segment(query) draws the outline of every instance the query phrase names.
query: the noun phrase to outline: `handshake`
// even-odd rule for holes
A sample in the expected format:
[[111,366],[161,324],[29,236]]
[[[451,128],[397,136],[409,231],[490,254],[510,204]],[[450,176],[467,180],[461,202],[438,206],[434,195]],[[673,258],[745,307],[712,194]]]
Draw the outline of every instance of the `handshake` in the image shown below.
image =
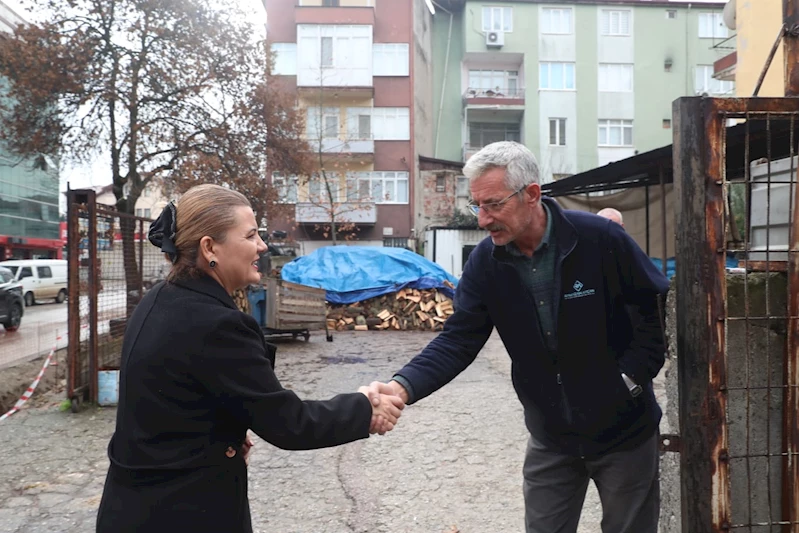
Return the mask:
[[373,409],[370,427],[370,434],[376,433],[383,435],[387,432],[393,429],[397,422],[408,398],[407,393],[401,385],[395,381],[384,383],[376,381],[367,386],[362,386],[357,391],[365,395],[369,399]]

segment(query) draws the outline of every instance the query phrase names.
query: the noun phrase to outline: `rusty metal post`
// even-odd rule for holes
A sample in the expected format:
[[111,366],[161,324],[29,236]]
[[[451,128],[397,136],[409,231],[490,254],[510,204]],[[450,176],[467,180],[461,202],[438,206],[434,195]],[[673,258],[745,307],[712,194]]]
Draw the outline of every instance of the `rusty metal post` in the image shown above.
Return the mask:
[[97,244],[98,239],[97,228],[97,218],[96,193],[90,189],[87,193],[88,229],[88,250],[89,254],[88,285],[89,315],[89,398],[91,402],[96,403],[98,398],[98,323],[99,319],[98,310],[99,276]]
[[785,96],[799,96],[799,0],[783,0],[784,42]]
[[674,142],[673,147],[673,167],[676,196],[676,236],[678,261],[676,279],[677,301],[677,350],[680,355],[679,374],[679,397],[681,449],[681,493],[682,531],[693,533],[720,533],[730,528],[730,496],[726,422],[726,374],[724,322],[726,297],[724,231],[724,204],[722,191],[723,153],[722,136],[725,126],[711,98],[687,97],[676,100],[673,105]]
[[80,240],[78,211],[79,195],[80,191],[67,189],[67,222],[68,276],[68,324],[67,369],[67,398],[72,399],[75,395],[75,391],[78,386],[77,373],[81,370],[78,361],[80,350],[80,276],[79,272],[80,254]]

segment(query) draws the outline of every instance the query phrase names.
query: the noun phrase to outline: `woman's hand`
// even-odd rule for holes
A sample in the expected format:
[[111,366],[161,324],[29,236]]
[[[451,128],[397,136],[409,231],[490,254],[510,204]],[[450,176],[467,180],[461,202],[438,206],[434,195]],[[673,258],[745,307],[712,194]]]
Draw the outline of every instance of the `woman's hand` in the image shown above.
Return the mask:
[[245,436],[245,440],[242,446],[242,452],[245,463],[247,466],[249,463],[249,456],[253,448],[254,444],[250,437],[249,433]]
[[[377,433],[383,435],[387,432],[392,430],[397,422],[405,405],[404,401],[400,397],[393,394],[393,390],[381,383],[376,382],[368,387],[364,386],[357,390],[369,398],[373,408],[373,412],[370,427],[370,433]],[[376,383],[379,387],[375,387]]]

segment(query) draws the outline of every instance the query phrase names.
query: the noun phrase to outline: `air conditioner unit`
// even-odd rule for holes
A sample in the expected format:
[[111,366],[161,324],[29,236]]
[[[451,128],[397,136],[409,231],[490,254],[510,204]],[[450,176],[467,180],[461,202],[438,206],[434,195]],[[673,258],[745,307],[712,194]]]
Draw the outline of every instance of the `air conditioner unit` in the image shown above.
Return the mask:
[[498,48],[504,46],[504,32],[500,31],[490,31],[485,33],[485,39],[487,47],[494,47]]

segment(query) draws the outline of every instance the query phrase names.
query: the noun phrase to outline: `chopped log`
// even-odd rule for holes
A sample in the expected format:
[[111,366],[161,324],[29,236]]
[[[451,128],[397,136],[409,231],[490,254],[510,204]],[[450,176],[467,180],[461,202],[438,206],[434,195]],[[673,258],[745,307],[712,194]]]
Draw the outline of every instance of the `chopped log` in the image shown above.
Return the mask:
[[366,331],[368,330],[368,326],[366,325],[356,325],[352,328],[356,331]]

